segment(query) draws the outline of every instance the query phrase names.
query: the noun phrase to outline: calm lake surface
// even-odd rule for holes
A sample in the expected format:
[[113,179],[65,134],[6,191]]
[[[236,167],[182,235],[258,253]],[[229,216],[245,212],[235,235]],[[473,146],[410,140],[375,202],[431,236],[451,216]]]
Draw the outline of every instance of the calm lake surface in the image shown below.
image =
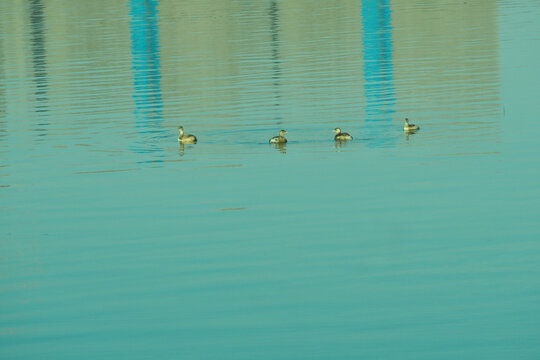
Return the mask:
[[[540,3],[536,1],[424,1],[394,0],[289,1],[9,0],[0,1],[0,359],[540,359],[540,90]],[[179,124],[199,138],[198,144],[180,146],[177,141]],[[348,144],[335,144],[331,130],[338,126],[355,136]],[[267,143],[282,128],[290,141],[280,149]],[[405,116],[422,128],[408,137],[402,129]]]

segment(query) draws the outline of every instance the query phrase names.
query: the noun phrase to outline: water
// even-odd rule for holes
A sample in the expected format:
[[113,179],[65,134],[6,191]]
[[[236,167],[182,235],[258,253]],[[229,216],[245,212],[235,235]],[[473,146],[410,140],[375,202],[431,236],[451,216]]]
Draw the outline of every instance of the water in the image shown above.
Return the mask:
[[[0,359],[496,359],[537,359],[540,355],[540,272],[538,107],[540,5],[535,1],[337,1],[104,1],[31,0],[0,2]],[[200,138],[197,145],[179,146],[176,139],[179,124]],[[331,130],[338,125],[356,138],[343,146],[333,143]],[[287,146],[273,148],[266,141],[281,129],[289,130]],[[422,128],[408,137],[401,130],[405,116]]]

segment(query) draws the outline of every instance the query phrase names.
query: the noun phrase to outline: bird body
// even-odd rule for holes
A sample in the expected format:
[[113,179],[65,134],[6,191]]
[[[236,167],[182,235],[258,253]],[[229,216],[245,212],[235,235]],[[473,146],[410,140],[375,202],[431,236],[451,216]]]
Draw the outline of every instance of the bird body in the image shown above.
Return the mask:
[[334,140],[343,141],[352,140],[353,138],[350,134],[346,132],[342,132],[340,128],[336,128],[332,131],[337,133],[336,134],[334,137]]
[[288,132],[284,130],[280,130],[279,135],[280,136],[275,136],[270,139],[269,142],[269,143],[278,144],[283,144],[287,142],[287,140],[283,135],[287,133]]
[[184,131],[182,126],[179,126],[179,132],[178,141],[183,144],[195,144],[197,141],[197,139],[195,135],[184,135]]
[[408,118],[405,118],[405,120],[404,131],[408,132],[412,131],[416,131],[420,129],[420,127],[414,124],[409,124]]

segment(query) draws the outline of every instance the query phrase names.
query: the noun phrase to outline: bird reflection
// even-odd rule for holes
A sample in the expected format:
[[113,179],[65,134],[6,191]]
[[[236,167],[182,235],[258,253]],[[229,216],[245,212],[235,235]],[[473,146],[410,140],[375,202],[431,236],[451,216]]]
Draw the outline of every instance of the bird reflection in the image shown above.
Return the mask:
[[[179,142],[179,154],[180,156],[184,156],[186,148],[187,149],[189,149],[193,148],[193,144],[187,144],[187,145],[181,142]],[[190,150],[186,150],[188,151]]]
[[344,140],[335,140],[334,142],[335,148],[339,150],[349,145],[350,141]]
[[409,141],[409,135],[416,134],[417,130],[404,130],[405,138],[405,140]]
[[286,152],[286,143],[270,143],[270,146],[274,148],[279,150],[281,152],[279,153],[285,154]]

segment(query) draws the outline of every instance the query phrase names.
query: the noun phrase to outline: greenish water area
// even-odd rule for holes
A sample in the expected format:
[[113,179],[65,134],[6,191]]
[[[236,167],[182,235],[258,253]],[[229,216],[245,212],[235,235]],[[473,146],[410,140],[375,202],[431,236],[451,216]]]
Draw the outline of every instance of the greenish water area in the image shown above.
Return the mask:
[[[0,359],[540,359],[540,65],[540,1],[299,0],[222,1],[124,0],[6,0],[0,2]],[[198,137],[198,143],[181,145],[177,141],[179,126]],[[332,130],[338,127],[354,136],[352,142],[334,143]],[[267,140],[286,129],[287,145],[271,146]],[[406,116],[421,129],[412,135],[402,131]]]

